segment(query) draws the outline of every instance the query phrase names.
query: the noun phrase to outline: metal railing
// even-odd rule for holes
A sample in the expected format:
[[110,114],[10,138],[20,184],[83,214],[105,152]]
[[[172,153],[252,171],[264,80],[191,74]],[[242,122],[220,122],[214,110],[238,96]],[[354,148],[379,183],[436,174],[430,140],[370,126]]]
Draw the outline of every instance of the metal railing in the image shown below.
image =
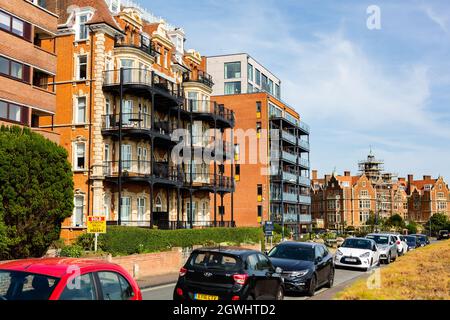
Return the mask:
[[160,54],[157,52],[153,43],[150,39],[141,35],[139,39],[139,43],[130,43],[126,41],[126,38],[119,38],[115,40],[115,42],[114,46],[117,48],[134,48],[139,50],[153,57],[155,57]]
[[[122,177],[147,177],[151,176],[151,161],[137,160],[122,160]],[[119,161],[104,161],[103,166],[103,172],[105,176],[112,177],[119,177]]]
[[160,179],[168,180],[173,181],[182,181],[182,171],[178,167],[170,165],[167,163],[154,163],[153,165],[154,177]]
[[[192,173],[192,184],[202,186],[212,186],[218,188],[230,189],[234,188],[234,180],[230,177],[216,174],[198,173]],[[191,184],[191,175],[189,171],[183,173],[183,181],[187,184]]]
[[302,204],[310,205],[311,203],[311,198],[310,196],[300,195],[299,196],[299,202]]
[[[142,113],[122,113],[122,129],[126,130],[127,129],[134,129],[151,130],[151,118],[150,114]],[[118,130],[120,125],[119,121],[121,116],[118,114],[108,114],[102,116],[102,129],[107,130]]]
[[197,71],[197,73],[196,74],[192,72],[186,73],[183,75],[183,81],[186,82],[197,82],[202,83],[206,85],[211,88],[212,88],[214,84],[212,76],[207,73],[203,71]]
[[[125,86],[130,85],[136,85],[149,87],[158,89],[176,98],[183,98],[184,96],[183,91],[180,85],[169,80],[153,71],[140,68],[123,68],[123,81],[122,81]],[[121,81],[120,76],[120,68],[115,70],[108,70],[103,72],[103,86],[116,86],[120,85]]]
[[310,150],[310,145],[308,141],[303,140],[299,139],[298,141],[298,145],[302,148],[306,150]]
[[[218,227],[229,228],[236,227],[236,225],[235,221],[223,221],[217,220],[216,222],[212,221],[204,220],[195,220],[193,221],[192,222],[192,227],[195,228],[211,228]],[[165,220],[167,221],[161,221],[161,225],[165,225],[165,229],[173,230],[180,229],[190,229],[191,227],[191,222],[189,221],[169,221]]]
[[205,113],[214,115],[223,119],[230,122],[234,121],[234,112],[220,104],[217,104],[217,102],[208,100],[204,100],[186,99],[185,107],[186,105],[186,111],[194,113]]
[[283,130],[281,133],[282,140],[283,139],[284,139],[294,144],[296,144],[297,140],[297,138],[295,136],[288,132]]
[[311,186],[311,182],[309,178],[301,176],[299,176],[298,179],[298,183],[307,187],[310,187]]

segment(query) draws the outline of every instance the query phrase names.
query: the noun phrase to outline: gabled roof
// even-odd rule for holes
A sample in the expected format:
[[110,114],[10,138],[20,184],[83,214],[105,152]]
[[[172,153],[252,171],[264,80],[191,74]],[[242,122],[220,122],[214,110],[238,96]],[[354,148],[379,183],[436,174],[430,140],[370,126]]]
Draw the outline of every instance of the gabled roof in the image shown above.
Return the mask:
[[95,24],[104,23],[117,30],[122,31],[121,27],[120,27],[110,11],[105,1],[101,0],[60,0],[57,6],[56,11],[59,16],[58,24],[66,24],[74,8],[78,7],[83,8],[90,7],[94,9],[94,13],[93,17],[89,20],[87,24]]
[[426,184],[427,185],[434,185],[437,181],[437,179],[428,179],[424,180],[415,180],[411,183],[419,190],[423,190]]

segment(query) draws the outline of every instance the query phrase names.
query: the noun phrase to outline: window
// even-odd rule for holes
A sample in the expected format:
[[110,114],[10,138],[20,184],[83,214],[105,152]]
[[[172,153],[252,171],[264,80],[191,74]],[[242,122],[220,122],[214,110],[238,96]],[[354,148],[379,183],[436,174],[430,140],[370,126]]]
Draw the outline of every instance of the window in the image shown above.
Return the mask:
[[279,84],[275,84],[275,95],[279,100],[281,95],[280,89],[280,85]]
[[369,195],[369,194],[368,190],[363,190],[360,192],[360,196],[363,197],[368,197]]
[[0,118],[7,119],[8,117],[8,104],[6,102],[2,101],[0,101]]
[[170,59],[169,55],[169,51],[166,49],[164,49],[164,68],[166,68],[167,70],[168,66],[168,60]]
[[82,195],[76,195],[74,199],[74,207],[73,218],[72,222],[74,227],[81,227],[83,226],[84,208],[84,196]]
[[155,206],[156,212],[162,212],[162,201],[160,196],[157,196],[155,200]]
[[188,98],[189,110],[194,111],[192,112],[197,112],[198,110],[198,92],[188,92]]
[[0,73],[4,74],[9,75],[9,70],[10,62],[9,60],[5,58],[0,56]]
[[257,207],[257,214],[258,218],[262,218],[262,211],[263,213],[262,207],[263,206],[259,205]]
[[251,83],[248,83],[248,86],[247,93],[252,93],[254,91],[253,86]]
[[371,207],[370,200],[360,200],[359,203],[359,208],[362,209],[370,209]]
[[268,88],[268,77],[263,74],[262,75],[262,82],[261,80],[262,84],[261,83],[262,87],[262,91],[263,90],[267,92],[269,91]]
[[93,277],[91,273],[82,275],[75,278],[67,284],[66,288],[65,288],[60,297],[60,300],[96,300],[96,296]]
[[262,200],[263,188],[261,184],[258,184],[257,187],[257,198],[258,202],[261,202]]
[[85,162],[86,164],[85,157],[85,142],[76,142],[74,146],[74,170],[77,171],[81,171],[85,170]]
[[121,200],[121,217],[122,221],[127,222],[131,221],[130,220],[131,212],[131,199],[128,197],[122,197]]
[[107,221],[110,221],[111,219],[111,209],[110,211],[111,201],[110,196],[109,196],[105,194],[104,197],[104,214],[106,218]]
[[262,127],[261,122],[257,122],[256,124],[256,128],[257,138],[260,138],[261,132]]
[[21,79],[23,78],[23,64],[18,63],[13,61],[11,61],[11,73],[10,75],[16,78]]
[[270,80],[269,78],[268,83],[268,89],[269,93],[273,94],[274,92],[273,84],[274,86],[273,80]]
[[132,145],[124,144],[123,143],[121,151],[122,153],[122,166],[123,170],[131,170],[132,153],[131,146]]
[[12,31],[13,33],[22,37],[24,36],[24,22],[15,18],[13,18],[12,21]]
[[2,11],[0,11],[0,28],[5,30],[10,31],[11,23],[11,18],[9,15]]
[[236,181],[240,181],[240,164],[236,164],[235,169],[235,179]]
[[369,218],[369,212],[360,212],[359,214],[359,218],[361,223],[366,223]]
[[262,255],[263,254],[258,254],[258,258],[259,262],[257,265],[257,269],[263,271],[267,271],[272,269],[272,266],[268,258]]
[[120,9],[120,1],[118,0],[109,0],[109,7],[110,11],[116,14],[119,13]]
[[0,101],[0,118],[5,119],[16,122],[26,125],[28,125],[28,109],[22,106],[16,105],[17,104],[8,103],[4,101]]
[[30,67],[21,63],[16,62],[4,57],[0,57],[0,73],[4,74],[29,83],[30,81]]
[[59,279],[47,276],[20,271],[0,270],[0,297],[2,300],[48,300],[51,294],[58,283]]
[[20,122],[21,120],[21,113],[22,109],[20,106],[12,104],[9,104],[9,115],[8,119],[13,121]]
[[77,74],[77,79],[80,80],[87,79],[87,55],[79,55],[78,58],[77,67],[78,65]]
[[231,62],[229,63],[225,63],[225,79],[229,79],[240,78],[241,76],[241,62]]
[[269,104],[269,113],[270,117],[282,117],[282,110],[277,107],[274,105],[270,103]]
[[241,92],[241,82],[226,82],[225,85],[225,93],[226,95],[235,94],[240,94]]
[[75,116],[75,124],[82,124],[86,123],[86,97],[79,97],[76,99]]
[[138,221],[143,221],[145,216],[145,198],[142,197],[137,199],[137,215]]
[[262,107],[262,105],[260,101],[257,101],[256,104],[256,111],[257,113],[261,113]]
[[133,290],[131,286],[125,278],[117,273],[113,272],[98,272],[98,276],[99,278],[104,300],[128,300],[134,296]]
[[254,69],[256,70],[255,75],[255,82],[259,87],[261,84],[261,74],[259,70],[258,69]]
[[254,77],[253,70],[254,70],[252,65],[250,64],[248,64],[248,80],[253,82],[254,81]]
[[88,37],[88,28],[86,25],[86,24],[88,20],[88,16],[87,14],[83,14],[78,16],[78,27],[76,37],[77,40],[86,40]]
[[240,148],[239,144],[235,144],[234,147],[234,157],[235,161],[239,161],[240,157]]

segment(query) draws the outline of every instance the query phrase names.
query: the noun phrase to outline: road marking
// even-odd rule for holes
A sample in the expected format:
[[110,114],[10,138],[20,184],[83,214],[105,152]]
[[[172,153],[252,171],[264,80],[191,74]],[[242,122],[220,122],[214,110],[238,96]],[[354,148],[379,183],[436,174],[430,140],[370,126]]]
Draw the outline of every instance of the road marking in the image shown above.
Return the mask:
[[154,287],[147,288],[145,289],[141,289],[141,292],[144,292],[157,290],[166,288],[171,287],[176,285],[176,283],[170,283],[172,284],[168,284]]

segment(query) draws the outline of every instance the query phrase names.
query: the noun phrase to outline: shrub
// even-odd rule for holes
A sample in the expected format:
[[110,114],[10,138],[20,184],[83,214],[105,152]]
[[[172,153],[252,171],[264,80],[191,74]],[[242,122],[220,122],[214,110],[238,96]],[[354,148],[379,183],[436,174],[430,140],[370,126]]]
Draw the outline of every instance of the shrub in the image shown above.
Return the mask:
[[9,127],[1,126],[0,131],[0,260],[17,259],[29,257],[41,257],[47,250],[52,243],[60,237],[61,222],[72,214],[73,206],[73,177],[71,166],[67,160],[68,155],[65,149],[26,128],[22,128],[15,126]]
[[214,243],[232,242],[237,245],[243,243],[257,243],[263,240],[263,233],[261,228],[219,228],[197,229],[169,230],[157,230],[132,227],[108,226],[107,233],[99,236],[99,246],[103,251],[108,252],[114,255],[129,255],[139,253],[164,251],[174,247],[191,247],[195,245],[202,245]]
[[95,238],[94,234],[83,233],[77,238],[75,244],[87,251],[92,251],[94,250],[95,242]]
[[78,245],[70,245],[62,248],[61,251],[59,255],[62,257],[80,258],[83,254],[84,252],[83,248]]

